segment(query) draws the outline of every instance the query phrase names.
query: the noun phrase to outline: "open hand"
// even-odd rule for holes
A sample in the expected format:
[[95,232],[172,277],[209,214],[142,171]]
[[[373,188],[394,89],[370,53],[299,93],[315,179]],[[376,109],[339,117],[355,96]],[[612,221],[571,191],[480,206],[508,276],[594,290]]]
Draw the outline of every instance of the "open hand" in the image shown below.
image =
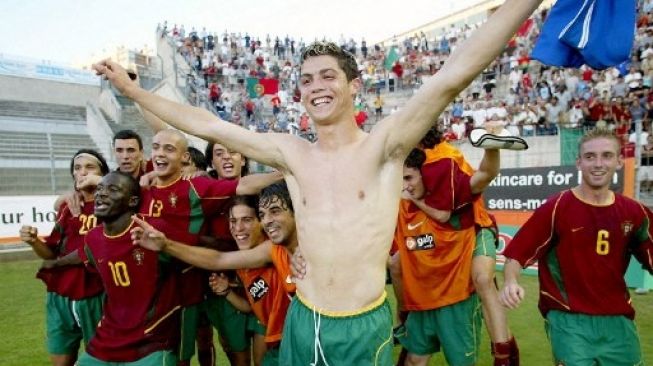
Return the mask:
[[154,251],[160,251],[164,250],[167,244],[167,239],[165,235],[143,220],[134,215],[131,217],[138,226],[133,228],[130,233],[134,245],[139,245],[144,248]]
[[306,272],[306,262],[299,249],[297,247],[294,253],[291,258],[291,263],[290,267],[293,278],[301,280],[305,278]]

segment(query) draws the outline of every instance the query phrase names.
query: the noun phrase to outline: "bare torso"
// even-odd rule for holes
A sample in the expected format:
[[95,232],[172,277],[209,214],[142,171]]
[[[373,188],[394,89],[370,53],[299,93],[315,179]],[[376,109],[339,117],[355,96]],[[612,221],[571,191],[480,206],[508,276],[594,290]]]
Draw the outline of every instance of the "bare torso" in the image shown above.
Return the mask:
[[293,202],[300,249],[306,260],[307,268],[306,278],[297,282],[297,290],[316,308],[333,311],[357,310],[364,307],[380,297],[384,290],[386,273],[386,262],[395,227],[401,186],[401,170],[403,162],[397,159],[388,161],[384,158],[383,143],[372,136],[360,133],[354,142],[328,151],[323,150],[316,144],[311,145],[302,142],[285,147],[284,155],[290,171],[285,176]]

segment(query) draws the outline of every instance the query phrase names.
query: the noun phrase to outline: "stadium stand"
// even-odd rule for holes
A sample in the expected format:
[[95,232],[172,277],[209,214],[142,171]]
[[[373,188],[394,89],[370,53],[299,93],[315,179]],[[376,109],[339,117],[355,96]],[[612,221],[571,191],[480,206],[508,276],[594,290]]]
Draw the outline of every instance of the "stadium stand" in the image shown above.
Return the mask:
[[[507,46],[506,53],[497,59],[443,114],[438,122],[448,138],[459,144],[466,153],[475,154],[465,143],[469,130],[496,114],[514,134],[525,136],[531,145],[562,146],[561,138],[549,139],[555,143],[539,144],[529,140],[605,124],[623,135],[624,142],[632,141],[637,121],[641,123],[644,134],[648,132],[653,96],[649,91],[653,82],[653,32],[651,19],[652,1],[639,1],[638,26],[631,64],[636,68],[631,74],[629,64],[599,72],[585,68],[579,71],[545,67],[528,57],[548,10],[543,9],[526,22]],[[233,32],[197,34],[175,27],[164,29],[158,26],[157,57],[130,54],[125,59],[129,67],[137,70],[147,88],[162,96],[179,102],[205,107],[224,119],[251,129],[311,135],[310,127],[301,124],[302,109],[296,99],[299,57],[305,43],[300,37],[268,35],[262,36]],[[361,127],[369,131],[375,122],[373,105],[376,93],[384,100],[383,116],[399,109],[425,79],[436,73],[451,51],[490,15],[499,2],[486,0],[457,13],[375,44],[344,37],[336,41],[357,56],[365,89],[356,99],[357,108],[363,113]],[[46,156],[63,159],[68,150],[58,148],[59,144],[74,146],[94,146],[104,153],[111,163],[110,135],[123,128],[134,129],[144,137],[144,146],[148,151],[152,134],[145,126],[139,109],[104,83],[97,90],[85,84],[84,95],[76,98],[76,105],[66,105],[53,97],[41,102],[29,98],[30,92],[19,93],[24,100],[9,100],[0,93],[0,119],[28,119],[43,122],[40,138],[31,128],[22,129],[23,135],[3,138],[0,153],[2,161],[12,160],[11,164],[2,163],[5,170],[17,166],[20,160],[35,162]],[[85,133],[86,145],[80,141],[60,139],[48,123],[60,124],[78,124],[75,133]],[[564,158],[558,155],[544,162],[539,156],[525,154],[513,163],[518,167],[535,166],[545,163],[558,166]],[[70,90],[70,84],[54,86],[52,80],[29,87],[41,91],[39,97],[58,94],[53,90]],[[264,80],[272,80],[272,92],[264,88],[261,96],[253,94],[247,83],[261,86]],[[48,132],[53,148],[37,147]],[[639,86],[623,88],[625,80]],[[633,105],[636,96],[644,113]],[[16,191],[32,192],[26,185]],[[59,183],[47,185],[50,191]],[[12,131],[21,129],[13,123]],[[554,97],[560,101],[553,106]]]

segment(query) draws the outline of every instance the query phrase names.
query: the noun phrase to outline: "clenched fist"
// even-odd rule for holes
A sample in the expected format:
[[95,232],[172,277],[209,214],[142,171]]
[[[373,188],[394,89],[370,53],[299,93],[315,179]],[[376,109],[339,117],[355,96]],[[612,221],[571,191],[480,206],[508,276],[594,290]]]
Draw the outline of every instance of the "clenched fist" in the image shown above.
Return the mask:
[[38,230],[37,228],[32,226],[25,225],[23,226],[22,226],[19,232],[20,234],[20,239],[24,242],[30,245],[31,245],[35,244],[38,238]]

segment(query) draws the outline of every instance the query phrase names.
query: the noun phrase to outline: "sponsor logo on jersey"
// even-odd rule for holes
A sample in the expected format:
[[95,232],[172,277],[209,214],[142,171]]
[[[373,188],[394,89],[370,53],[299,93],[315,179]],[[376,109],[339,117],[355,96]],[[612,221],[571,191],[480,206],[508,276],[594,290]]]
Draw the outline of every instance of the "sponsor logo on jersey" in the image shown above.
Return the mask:
[[408,230],[414,230],[420,226],[425,222],[425,220],[421,220],[423,221],[414,224],[410,224],[410,222],[407,226]]
[[411,237],[406,237],[406,245],[407,249],[411,251],[416,250],[424,250],[431,249],[435,247],[435,239],[433,234],[428,233],[422,235]]
[[269,286],[265,280],[260,276],[255,279],[247,289],[250,295],[254,302],[257,302],[263,298],[270,290]]

